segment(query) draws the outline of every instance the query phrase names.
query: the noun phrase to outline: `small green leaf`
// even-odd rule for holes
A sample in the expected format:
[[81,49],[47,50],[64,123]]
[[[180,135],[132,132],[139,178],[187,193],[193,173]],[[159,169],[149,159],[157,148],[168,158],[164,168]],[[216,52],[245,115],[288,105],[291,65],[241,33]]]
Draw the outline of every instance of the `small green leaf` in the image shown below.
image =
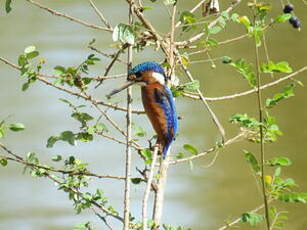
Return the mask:
[[62,156],[61,155],[57,155],[53,157],[52,156],[52,161],[53,161],[57,162],[62,160]]
[[189,144],[185,144],[184,146],[183,144],[183,147],[185,150],[193,155],[197,155],[199,153],[197,149],[193,146]]
[[143,155],[145,159],[144,158],[145,164],[151,164],[152,162],[152,152],[148,149],[142,149],[140,153],[141,153],[142,157]]
[[180,20],[183,25],[184,25],[182,29],[182,30],[186,32],[192,30],[190,29],[195,29],[198,27],[195,25],[190,25],[196,23],[197,21],[197,20],[194,14],[188,11],[183,11],[180,16]]
[[195,81],[189,82],[184,84],[183,86],[185,90],[195,91],[199,89],[200,85],[199,81],[197,80],[193,80]]
[[247,80],[250,86],[255,87],[257,82],[256,78],[256,74],[253,71],[251,64],[246,63],[246,61],[244,59],[240,59],[236,61],[230,63],[231,66],[235,67],[240,74]]
[[288,21],[292,16],[292,14],[288,13],[287,14],[283,14],[276,17],[275,20],[277,22],[282,23]]
[[264,220],[264,219],[263,215],[261,215],[257,213],[248,212],[250,213],[246,213],[242,214],[241,219],[242,222],[250,224],[252,226],[258,226],[256,225]]
[[214,26],[208,29],[210,30],[208,32],[211,34],[215,34],[219,33],[222,29],[222,27],[220,26]]
[[245,159],[246,159],[248,163],[250,163],[255,173],[259,173],[260,171],[260,167],[258,162],[256,158],[253,153],[252,153],[248,151],[244,150],[245,155]]
[[20,131],[21,131],[25,129],[25,126],[21,123],[14,123],[12,124],[11,124],[7,127],[12,131],[17,131],[15,132]]
[[272,73],[276,72],[287,73],[292,73],[293,70],[292,69],[289,65],[289,63],[285,61],[279,62],[275,64],[274,62],[270,61],[269,62],[262,65],[261,67],[261,71],[264,73]]
[[307,199],[307,193],[298,193],[294,192],[292,193],[288,193],[280,194],[278,198],[280,200],[284,202],[297,203],[306,203]]
[[72,114],[71,113],[71,117],[75,118],[77,120],[82,123],[95,119],[87,113],[75,112]]
[[294,92],[295,84],[290,84],[290,85],[284,88],[283,91],[274,95],[273,98],[267,98],[266,101],[266,106],[267,108],[271,108],[275,105],[279,103],[278,102],[284,99],[290,98],[290,97],[294,96]]
[[48,148],[52,148],[55,143],[59,140],[59,137],[55,136],[52,136],[48,138],[46,147]]
[[240,23],[239,16],[240,18],[239,14],[235,13],[234,12],[231,16],[231,19],[233,22]]
[[227,64],[228,64],[232,62],[232,58],[228,56],[224,56],[221,58],[222,62],[222,63]]
[[140,184],[142,182],[142,178],[131,178],[131,182],[134,184]]
[[7,166],[8,162],[7,159],[1,158],[0,161],[0,165],[4,166],[3,167]]
[[34,46],[29,46],[25,48],[24,53],[27,54],[34,52],[36,49],[36,47]]
[[249,28],[251,25],[249,18],[246,16],[241,16],[240,18],[239,16],[239,21],[245,26],[248,31],[249,29]]
[[276,177],[280,176],[281,172],[281,167],[277,167],[274,172],[274,176]]
[[113,41],[120,41],[125,44],[126,43],[133,45],[135,42],[135,35],[132,27],[131,26],[126,24],[121,23],[117,25],[116,25],[115,29],[114,27],[113,36],[112,34]]
[[292,163],[290,159],[286,157],[278,157],[274,158],[270,160],[267,161],[267,164],[270,166],[290,166]]
[[7,14],[8,13],[12,10],[11,5],[12,0],[6,0],[5,5],[5,9]]
[[75,138],[75,134],[73,132],[69,131],[65,131],[60,134],[60,139],[67,142],[71,145],[75,145],[76,143]]

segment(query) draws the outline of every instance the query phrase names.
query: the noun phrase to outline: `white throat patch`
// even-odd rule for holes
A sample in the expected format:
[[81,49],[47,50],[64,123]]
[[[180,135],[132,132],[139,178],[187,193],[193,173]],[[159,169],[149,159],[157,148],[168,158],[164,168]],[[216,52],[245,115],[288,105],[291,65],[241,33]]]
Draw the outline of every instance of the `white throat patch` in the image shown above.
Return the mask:
[[153,76],[160,84],[165,85],[165,77],[161,74],[157,72],[153,72],[152,74],[152,78]]

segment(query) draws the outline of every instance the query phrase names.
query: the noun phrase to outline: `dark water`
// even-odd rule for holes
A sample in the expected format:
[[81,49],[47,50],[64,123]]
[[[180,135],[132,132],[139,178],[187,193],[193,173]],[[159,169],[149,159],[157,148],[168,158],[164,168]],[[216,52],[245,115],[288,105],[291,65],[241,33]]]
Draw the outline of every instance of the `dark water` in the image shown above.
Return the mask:
[[[261,203],[261,193],[243,156],[242,149],[248,149],[257,153],[258,147],[246,142],[241,142],[232,145],[219,152],[214,164],[207,168],[215,154],[194,163],[193,169],[187,164],[176,166],[170,169],[169,183],[167,189],[164,222],[179,225],[189,226],[195,229],[216,229],[223,224],[225,220],[237,217],[244,212],[253,208]],[[77,130],[78,124],[69,118],[70,110],[58,98],[72,99],[70,96],[40,84],[35,84],[27,92],[21,92],[22,81],[15,71],[0,62],[0,119],[10,115],[9,121],[20,121],[27,126],[26,132],[10,135],[3,142],[22,155],[33,150],[46,160],[59,153],[74,154],[90,164],[94,172],[124,175],[123,148],[109,141],[97,138],[93,144],[81,144],[76,148],[59,143],[51,150],[46,148],[45,144],[48,137],[68,129]],[[35,45],[47,61],[47,71],[59,63],[66,66],[79,64],[90,52],[86,47],[91,38],[97,38],[97,46],[108,51],[113,51],[109,46],[111,38],[107,33],[95,31],[51,15],[21,1],[16,1],[13,6],[13,11],[8,15],[0,14],[0,55],[16,62],[17,57],[27,45]],[[0,229],[23,230],[41,229],[54,230],[71,229],[73,225],[88,220],[97,221],[88,211],[80,215],[75,215],[66,196],[50,182],[44,179],[37,179],[23,174],[20,167],[12,163],[5,169],[0,169]],[[296,96],[285,101],[271,111],[277,118],[284,135],[275,143],[266,147],[268,157],[279,155],[288,156],[293,160],[293,166],[285,169],[286,176],[294,178],[300,186],[298,190],[307,192],[306,177],[306,146],[307,130],[306,89],[298,86],[295,92]],[[296,15],[300,17],[303,23],[302,32],[291,29],[288,24],[279,25],[268,31],[267,42],[271,58],[276,61],[288,60],[293,68],[297,69],[307,64],[306,57],[306,14],[307,6],[301,1],[296,1]],[[212,146],[218,136],[218,132],[200,103],[183,98],[177,100],[178,113],[185,118],[181,122],[180,136],[174,145],[174,151],[179,151],[184,143],[192,143],[200,149],[206,149]],[[239,92],[247,89],[247,85],[234,70],[216,61],[217,69],[212,69],[210,63],[194,64],[191,69],[196,78],[200,80],[207,96],[221,96]],[[256,98],[254,94],[246,97],[232,100],[210,103],[226,128],[228,138],[236,134],[238,128],[228,124],[228,118],[234,113],[247,113],[257,116]],[[86,1],[76,1],[43,1],[48,6],[98,24],[98,20],[91,10]],[[227,55],[236,58],[243,57],[250,61],[254,61],[254,51],[253,44],[249,39],[236,44],[226,45],[221,49],[211,51],[212,58]],[[280,206],[281,210],[289,210],[289,221],[284,229],[299,230],[306,230],[306,205],[291,204],[286,207]],[[104,1],[97,5],[104,10],[107,18],[112,18],[113,25],[127,20],[124,1]],[[93,187],[102,188],[114,206],[121,210],[122,196],[119,192],[123,186],[122,182],[93,181]],[[166,10],[161,6],[158,10],[148,11],[149,16],[161,32],[166,33],[169,25],[164,23],[168,18]],[[222,41],[244,33],[244,29],[236,25],[227,27],[216,39]],[[143,53],[135,55],[135,63],[153,59],[160,61],[163,55],[148,49]],[[140,216],[140,189],[132,188],[132,206],[134,215]],[[95,92],[97,98],[102,99],[111,86],[117,85],[118,81],[113,81]],[[142,116],[135,116],[136,122],[141,124],[152,134],[150,124]],[[96,66],[90,73],[96,75],[102,72],[109,60],[102,58],[102,66]],[[266,96],[272,95],[288,83],[265,91]],[[140,108],[139,90],[135,89],[135,106]],[[119,64],[112,73],[122,73],[126,68]],[[180,7],[192,8],[194,1],[186,1]],[[116,121],[124,121],[124,113],[115,115]],[[302,74],[297,78],[307,85],[306,74]],[[238,11],[243,14],[248,12],[243,3]],[[139,160],[134,156],[135,166],[140,165]],[[196,58],[208,59],[205,55]],[[116,100],[125,101],[119,96]],[[264,81],[272,80],[268,76]],[[76,103],[84,103],[80,100]],[[242,229],[248,229],[245,225]]]

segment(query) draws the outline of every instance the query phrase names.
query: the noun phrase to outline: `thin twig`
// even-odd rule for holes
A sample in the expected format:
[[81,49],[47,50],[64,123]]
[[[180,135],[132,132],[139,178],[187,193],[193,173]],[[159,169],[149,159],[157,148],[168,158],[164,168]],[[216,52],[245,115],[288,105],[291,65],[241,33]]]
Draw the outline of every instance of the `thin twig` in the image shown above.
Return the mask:
[[106,19],[103,14],[97,7],[92,0],[87,0],[91,3],[90,4],[94,10],[95,12],[101,20],[105,26],[111,30],[113,30],[112,26],[110,24]]
[[102,179],[104,178],[109,179],[123,180],[126,178],[121,176],[107,175],[98,174],[87,171],[68,170],[56,169],[52,167],[42,165],[29,162],[25,160],[20,156],[14,153],[4,145],[1,143],[0,142],[0,147],[9,154],[13,156],[14,157],[10,157],[5,155],[0,154],[0,158],[3,158],[8,160],[18,162],[16,163],[21,163],[28,166],[42,169],[53,172],[57,172],[62,174],[77,175],[81,175],[99,178]]
[[[126,181],[125,179],[124,201],[124,223],[123,230],[127,230],[129,229],[130,217],[130,204],[131,176],[132,154],[132,150],[130,146],[130,142],[132,141],[132,87],[128,87],[127,92],[127,99],[126,130],[126,144],[125,171]],[[132,57],[133,59],[132,53],[133,55],[132,45],[128,44],[127,71],[128,74],[132,66]],[[129,25],[133,24],[132,6],[131,4],[129,7],[129,15],[128,17]]]
[[159,178],[157,184],[157,190],[155,194],[154,207],[153,214],[154,226],[154,230],[159,230],[160,228],[161,220],[163,211],[164,199],[165,187],[166,185],[167,175],[169,164],[168,156],[165,157],[167,158],[163,160],[161,157],[161,161],[163,161],[160,163],[159,172]]
[[[225,138],[225,131],[222,125],[219,121],[219,120],[213,111],[210,107],[202,93],[198,88],[196,91],[199,95],[200,100],[202,101],[205,107],[208,111],[210,114],[213,121],[217,127],[221,135],[222,140],[222,144],[224,142]],[[192,75],[185,65],[182,62],[182,58],[181,60],[180,55],[178,51],[179,50],[175,50],[175,51],[177,55],[182,68],[191,82],[195,81]]]
[[[112,58],[113,58],[116,53],[114,55],[114,53],[112,54],[106,53],[102,51],[91,45],[89,45],[88,48],[96,52],[97,53],[98,53],[105,57]],[[123,60],[124,59],[117,58],[117,61],[122,63],[127,64],[127,61]],[[126,74],[125,75],[126,77]]]
[[151,166],[147,180],[147,182],[144,194],[142,205],[142,216],[143,230],[147,230],[147,217],[148,201],[150,193],[150,190],[152,186],[153,177],[154,175],[154,171],[157,159],[159,148],[157,147],[155,147],[153,153],[152,161]]
[[[193,160],[206,156],[206,155],[219,149],[220,149],[220,147],[219,145],[215,145],[209,149],[199,154],[184,158],[170,161],[169,164],[172,165],[189,161]],[[225,147],[229,145],[237,142],[244,139],[244,136],[247,135],[243,132],[240,132],[239,134],[229,139],[224,143],[223,147]]]
[[[124,50],[128,47],[128,43],[124,44],[122,48],[117,51],[112,60],[106,68],[104,75],[106,77],[109,73],[117,60],[119,58],[120,54],[122,54]],[[94,87],[96,88],[102,84],[103,82],[103,80],[102,80]]]
[[[196,6],[190,10],[190,13],[193,13],[207,1],[205,0],[200,0],[202,1],[198,2]],[[178,21],[175,26],[175,28],[179,27],[181,25],[181,21]]]
[[[241,217],[237,217],[239,218],[234,219],[232,222],[228,223],[225,225],[217,229],[218,230],[225,230],[240,222],[241,221]],[[254,213],[259,211],[264,208],[264,204],[261,205],[249,211],[250,213]]]
[[[251,94],[258,92],[258,90],[259,89],[255,88],[253,89],[239,93],[230,95],[217,97],[206,97],[204,98],[208,101],[220,101],[233,99]],[[260,86],[260,90],[262,90],[270,87],[275,86],[285,81],[290,79],[295,76],[307,70],[307,66],[304,66],[298,70],[284,77],[278,79],[267,84]],[[193,95],[188,93],[183,93],[183,96],[189,97],[190,98],[199,100],[201,98],[197,95]]]
[[256,43],[255,41],[256,61],[256,65],[257,85],[257,100],[258,104],[259,120],[260,143],[260,148],[261,168],[261,176],[262,192],[265,209],[265,217],[267,230],[270,230],[270,224],[269,209],[268,204],[267,193],[265,185],[265,173],[264,169],[265,165],[265,159],[264,138],[264,133],[263,126],[262,124],[264,119],[263,114],[262,99],[262,95],[260,87],[261,87],[260,65],[259,51]]
[[112,32],[113,30],[109,28],[103,27],[93,24],[88,23],[80,19],[74,17],[67,14],[62,13],[47,7],[39,3],[32,0],[25,0],[31,4],[36,6],[51,13],[51,14],[65,18],[75,22],[84,26],[89,27],[94,29],[103,30],[108,32]]

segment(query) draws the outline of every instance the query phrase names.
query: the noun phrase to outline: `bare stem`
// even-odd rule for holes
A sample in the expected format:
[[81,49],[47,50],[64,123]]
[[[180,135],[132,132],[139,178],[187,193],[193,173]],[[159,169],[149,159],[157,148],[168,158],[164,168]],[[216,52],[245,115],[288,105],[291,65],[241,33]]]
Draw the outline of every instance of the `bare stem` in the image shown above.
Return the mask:
[[105,26],[111,30],[113,30],[112,26],[110,24],[106,19],[103,14],[94,3],[92,0],[89,0],[90,4],[98,16],[105,25]]
[[146,230],[147,228],[147,217],[148,201],[150,193],[150,190],[152,186],[153,177],[154,175],[154,171],[157,159],[158,153],[158,147],[155,147],[154,149],[151,166],[149,173],[145,190],[142,205],[142,216],[143,230]]
[[109,28],[102,27],[97,25],[88,23],[82,20],[75,17],[71,16],[67,14],[62,13],[47,7],[39,3],[32,0],[25,0],[31,4],[36,6],[51,13],[51,14],[65,18],[82,25],[88,27],[95,29],[102,30],[110,32],[114,31],[113,30]]
[[164,196],[165,188],[167,177],[168,168],[169,164],[168,157],[165,158],[160,164],[159,172],[158,174],[159,178],[157,184],[157,190],[155,194],[154,207],[153,214],[153,218],[155,226],[154,230],[155,229],[156,230],[160,229],[161,220],[162,216],[164,200]]
[[[126,135],[127,133],[126,140],[126,160],[125,173],[126,177],[125,181],[124,202],[124,223],[123,230],[127,230],[129,229],[130,217],[130,198],[131,176],[131,156],[132,150],[130,144],[132,137],[132,91],[131,87],[128,87],[127,92],[127,112],[126,119],[127,117]],[[132,47],[130,44],[128,47],[128,55],[127,74],[130,70],[132,65]],[[133,22],[132,10],[132,6],[130,4],[129,7],[129,24],[131,25]]]
[[258,44],[255,44],[256,58],[256,65],[257,85],[257,98],[258,104],[259,118],[260,126],[259,124],[260,134],[260,143],[261,173],[261,177],[262,191],[265,209],[265,215],[267,230],[270,230],[270,226],[269,211],[267,195],[265,184],[265,173],[264,169],[265,163],[265,159],[264,138],[264,132],[262,123],[263,123],[264,118],[263,118],[262,97],[261,88],[260,90],[261,85],[260,68],[259,51],[257,45]]

